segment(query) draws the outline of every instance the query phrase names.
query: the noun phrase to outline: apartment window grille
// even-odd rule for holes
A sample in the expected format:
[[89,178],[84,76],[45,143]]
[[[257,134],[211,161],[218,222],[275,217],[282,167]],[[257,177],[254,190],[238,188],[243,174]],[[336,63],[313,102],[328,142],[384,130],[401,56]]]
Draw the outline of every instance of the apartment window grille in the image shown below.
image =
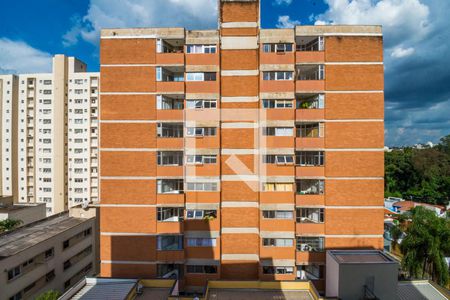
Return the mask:
[[170,207],[158,207],[157,212],[157,220],[163,222],[179,222],[183,220],[184,213],[184,209],[182,208],[174,207],[176,208]]
[[193,182],[189,183],[189,182],[185,185],[187,185],[187,190],[190,191],[216,191],[218,190],[218,186],[217,182]]
[[324,135],[324,123],[304,123],[296,125],[296,135],[297,137],[306,138],[314,138],[323,137]]
[[186,108],[189,109],[213,109],[217,108],[217,100],[186,100]]
[[186,271],[187,273],[206,274],[213,274],[217,273],[217,266],[213,265],[186,265]]
[[293,219],[293,211],[286,211],[268,210],[264,210],[263,213],[263,218],[270,219]]
[[298,66],[297,67],[297,80],[324,80],[325,78],[325,70],[324,65],[300,65]]
[[184,187],[183,179],[161,179],[157,181],[157,190],[159,194],[182,194],[183,192],[183,185]]
[[202,219],[205,217],[211,217],[216,218],[217,216],[217,211],[215,210],[203,210],[187,209],[186,212],[186,219]]
[[263,238],[263,246],[268,247],[293,247],[294,245],[293,239],[277,238]]
[[187,53],[190,54],[212,54],[216,53],[216,45],[187,45]]
[[178,138],[183,137],[183,124],[177,123],[158,123],[157,131],[157,135],[158,137],[169,138]]
[[263,191],[266,192],[288,192],[293,191],[293,184],[291,183],[263,183]]
[[273,44],[275,43],[269,44],[270,43],[266,43],[264,44],[263,45],[263,50],[265,53],[278,52],[276,53],[292,52],[293,50],[293,44],[291,43],[281,43]]
[[183,164],[183,152],[181,151],[158,151],[157,156],[157,164],[163,166],[182,166]]
[[182,110],[184,107],[184,103],[183,99],[175,99],[159,95],[158,94],[157,99],[157,109],[160,110]]
[[293,136],[293,128],[289,127],[264,127],[263,130],[263,135],[268,136]]
[[296,108],[299,109],[324,109],[325,105],[325,95],[323,94],[318,94],[314,95],[307,95],[298,97],[296,103]]
[[293,274],[294,272],[294,267],[282,267],[276,266],[278,267],[272,266],[263,266],[263,274]]
[[214,238],[188,238],[186,241],[188,247],[215,247],[216,245],[216,239]]
[[165,251],[182,250],[183,248],[183,236],[181,235],[163,235],[157,237],[157,250],[161,251]]
[[293,101],[291,100],[286,100],[264,99],[263,102],[263,108],[267,109],[284,108],[292,108],[293,106]]
[[317,237],[304,236],[300,237],[297,237],[296,243],[296,247],[297,251],[308,252],[320,252],[324,251],[324,237]]
[[264,155],[263,158],[263,163],[270,164],[289,165],[293,164],[294,162],[293,156],[291,155]]
[[324,180],[320,179],[302,179],[296,181],[297,193],[297,194],[306,195],[315,195],[324,194]]
[[305,166],[323,166],[324,164],[324,151],[297,151],[296,154],[296,165]]
[[263,80],[269,80],[274,81],[274,80],[278,81],[289,80],[293,80],[293,72],[291,71],[264,71],[263,74]]
[[297,223],[323,223],[324,221],[324,209],[322,208],[297,208],[296,211],[296,219]]
[[193,137],[211,136],[215,136],[216,134],[216,128],[214,127],[187,127],[186,130],[186,136]]
[[186,160],[187,164],[215,164],[217,161],[217,156],[215,155],[187,155]]

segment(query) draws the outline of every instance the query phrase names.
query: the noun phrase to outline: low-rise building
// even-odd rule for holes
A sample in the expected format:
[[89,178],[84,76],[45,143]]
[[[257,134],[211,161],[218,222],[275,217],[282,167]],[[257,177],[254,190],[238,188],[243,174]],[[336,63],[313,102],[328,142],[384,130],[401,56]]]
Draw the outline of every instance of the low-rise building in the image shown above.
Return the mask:
[[66,291],[86,276],[90,276],[96,273],[96,218],[90,214],[86,214],[86,217],[74,217],[65,212],[34,222],[11,231],[0,234],[0,284],[1,289],[0,300],[6,300],[31,299],[49,290]]

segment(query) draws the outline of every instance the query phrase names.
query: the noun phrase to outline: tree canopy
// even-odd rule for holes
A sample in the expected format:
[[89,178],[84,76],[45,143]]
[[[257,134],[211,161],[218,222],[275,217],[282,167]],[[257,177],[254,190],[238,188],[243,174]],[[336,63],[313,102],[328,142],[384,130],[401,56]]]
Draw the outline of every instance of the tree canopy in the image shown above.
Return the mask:
[[411,212],[411,222],[407,227],[405,237],[400,245],[400,249],[403,255],[402,264],[403,268],[414,278],[418,278],[425,279],[430,278],[434,281],[444,286],[448,284],[449,280],[449,274],[448,267],[444,258],[450,255],[450,220],[436,216],[434,212],[423,207],[415,207]]
[[450,134],[441,139],[439,144],[434,147],[422,149],[406,148],[394,150],[385,154],[385,196],[401,197],[406,199],[433,204],[437,204],[446,205],[450,199]]

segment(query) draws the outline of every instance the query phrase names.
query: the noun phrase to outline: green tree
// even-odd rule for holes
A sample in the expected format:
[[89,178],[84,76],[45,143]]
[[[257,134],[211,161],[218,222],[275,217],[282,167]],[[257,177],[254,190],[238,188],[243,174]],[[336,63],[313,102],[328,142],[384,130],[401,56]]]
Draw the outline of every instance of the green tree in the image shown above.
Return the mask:
[[61,293],[58,291],[52,290],[50,290],[36,297],[35,300],[56,300],[60,297]]
[[0,221],[0,232],[8,231],[13,229],[19,226],[23,223],[21,220],[7,219]]
[[412,277],[424,279],[431,277],[432,280],[444,286],[449,282],[449,274],[448,267],[444,258],[450,254],[450,222],[445,218],[439,218],[430,210],[421,207],[417,207],[412,210],[412,216],[411,223],[406,230],[406,236],[399,247],[403,255],[402,266]]

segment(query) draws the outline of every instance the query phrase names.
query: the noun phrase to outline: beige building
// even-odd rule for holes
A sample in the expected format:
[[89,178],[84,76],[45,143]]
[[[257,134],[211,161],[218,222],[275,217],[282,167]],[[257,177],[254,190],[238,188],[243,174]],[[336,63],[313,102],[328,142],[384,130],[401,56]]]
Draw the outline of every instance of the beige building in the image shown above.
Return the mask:
[[0,300],[8,299],[12,300],[23,299],[31,299],[49,290],[56,290],[63,292],[69,289],[86,275],[90,276],[96,273],[96,252],[97,243],[95,214],[91,211],[81,212],[75,211],[73,216],[66,212],[52,216],[0,235],[0,285],[1,289]]
[[58,213],[78,204],[97,200],[97,118],[99,74],[86,72],[86,65],[75,58],[57,54],[53,59],[53,73],[38,74],[0,75],[1,140],[1,148],[0,195],[13,196],[16,203],[45,203],[47,215]]

